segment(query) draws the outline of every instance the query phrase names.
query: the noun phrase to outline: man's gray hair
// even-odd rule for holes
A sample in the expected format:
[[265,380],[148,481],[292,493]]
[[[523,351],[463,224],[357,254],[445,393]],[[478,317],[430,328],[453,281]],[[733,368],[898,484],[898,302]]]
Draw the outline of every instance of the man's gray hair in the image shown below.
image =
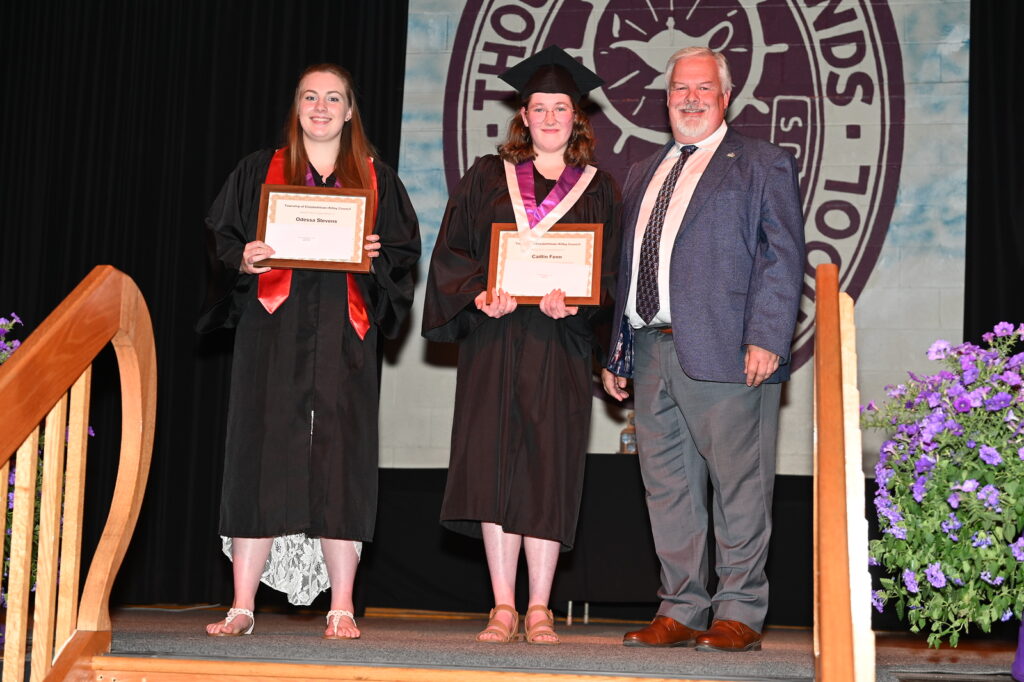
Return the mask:
[[671,76],[677,62],[685,58],[698,57],[712,57],[716,62],[723,93],[731,92],[733,85],[728,61],[722,52],[716,52],[707,47],[693,46],[680,49],[669,58],[665,72],[666,88],[671,90]]

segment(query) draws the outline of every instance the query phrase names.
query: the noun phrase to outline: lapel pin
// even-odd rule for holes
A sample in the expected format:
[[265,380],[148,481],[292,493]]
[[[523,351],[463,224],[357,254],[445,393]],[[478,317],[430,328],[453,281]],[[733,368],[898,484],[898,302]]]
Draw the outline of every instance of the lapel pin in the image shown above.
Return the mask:
[[736,154],[732,152],[728,152],[730,153],[727,153],[727,157],[731,158],[735,158]]

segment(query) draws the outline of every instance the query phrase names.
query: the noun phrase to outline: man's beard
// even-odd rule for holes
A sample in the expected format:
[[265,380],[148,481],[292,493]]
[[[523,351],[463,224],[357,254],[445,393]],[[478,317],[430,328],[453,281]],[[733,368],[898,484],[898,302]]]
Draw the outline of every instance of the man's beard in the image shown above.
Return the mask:
[[707,109],[701,110],[705,115],[698,118],[693,118],[687,117],[676,119],[674,123],[675,130],[683,137],[691,138],[698,137],[704,137],[707,133],[708,123],[706,115]]

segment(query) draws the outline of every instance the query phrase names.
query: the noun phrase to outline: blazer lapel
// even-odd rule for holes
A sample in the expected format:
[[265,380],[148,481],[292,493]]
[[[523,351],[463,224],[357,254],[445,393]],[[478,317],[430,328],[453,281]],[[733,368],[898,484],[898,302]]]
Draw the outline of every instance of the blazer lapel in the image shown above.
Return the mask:
[[742,145],[735,138],[730,128],[698,181],[688,206],[679,231],[680,235],[699,215],[709,198],[713,196],[722,180],[742,151]]
[[646,169],[644,169],[642,177],[638,178],[635,184],[635,191],[630,192],[633,200],[629,206],[623,224],[623,255],[629,258],[627,262],[632,263],[632,255],[639,211],[646,191],[657,169],[675,143],[671,141],[665,144],[660,154],[656,155]]

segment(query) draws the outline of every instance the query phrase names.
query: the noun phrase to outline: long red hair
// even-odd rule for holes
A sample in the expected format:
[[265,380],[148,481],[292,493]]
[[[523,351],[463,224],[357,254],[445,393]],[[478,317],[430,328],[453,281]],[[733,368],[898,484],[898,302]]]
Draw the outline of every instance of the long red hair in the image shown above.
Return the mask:
[[298,117],[302,82],[307,75],[320,72],[331,73],[343,81],[345,93],[351,116],[342,129],[338,154],[334,168],[334,174],[343,187],[372,189],[373,185],[369,165],[369,157],[376,157],[376,152],[365,134],[354,93],[351,74],[340,66],[330,63],[322,63],[309,66],[300,75],[285,126],[285,139],[288,147],[285,160],[285,175],[289,184],[304,185],[309,161],[303,142],[303,133]]

